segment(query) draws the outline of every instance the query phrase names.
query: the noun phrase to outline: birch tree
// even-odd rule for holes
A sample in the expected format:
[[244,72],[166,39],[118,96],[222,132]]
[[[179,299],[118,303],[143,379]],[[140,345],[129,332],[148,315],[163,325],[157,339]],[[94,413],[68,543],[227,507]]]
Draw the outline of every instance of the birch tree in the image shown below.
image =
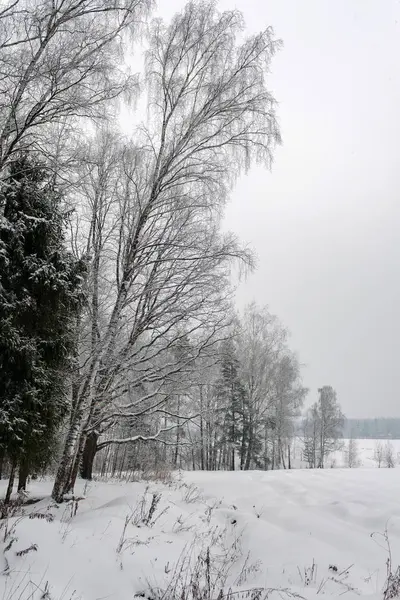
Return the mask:
[[[300,367],[297,357],[286,349],[282,356],[279,360],[274,375],[274,399],[273,406],[270,411],[269,422],[268,419],[263,427],[268,427],[268,423],[272,423],[273,426],[269,435],[270,439],[270,456],[268,456],[268,444],[264,444],[264,456],[268,458],[271,468],[291,468],[291,447],[295,432],[294,427],[294,419],[300,415],[300,410],[302,406],[308,390],[301,384]],[[266,467],[268,463],[266,460]]]
[[340,439],[344,423],[344,416],[338,402],[335,390],[330,386],[324,386],[318,390],[319,394],[319,399],[311,408],[308,412],[305,422],[304,451],[310,467],[324,468],[326,457],[336,450],[340,448]]
[[324,458],[338,448],[339,440],[342,430],[344,422],[344,416],[337,401],[336,393],[331,386],[325,386],[319,389],[318,413],[319,423],[319,457],[318,468],[324,468]]
[[[56,161],[61,169],[60,156],[73,141],[73,131],[80,128],[90,119],[104,118],[107,114],[111,117],[113,113],[113,102],[125,92],[132,92],[136,81],[125,66],[124,55],[124,44],[148,6],[147,0],[10,0],[2,4],[0,12],[0,179],[7,177],[7,166],[19,152],[38,153],[52,164]],[[57,132],[57,128],[62,128],[63,143]]]
[[[167,26],[160,19],[153,22],[148,43],[146,67],[148,118],[136,131],[135,142],[124,145],[118,167],[117,182],[108,214],[111,224],[107,237],[113,258],[113,272],[101,328],[95,324],[87,358],[72,405],[70,425],[53,495],[58,500],[71,487],[89,434],[99,435],[102,427],[124,415],[133,420],[144,411],[159,410],[169,397],[165,381],[183,368],[170,361],[170,350],[185,331],[196,348],[190,362],[223,337],[227,310],[225,299],[231,260],[238,258],[249,264],[249,256],[241,250],[233,236],[219,234],[221,211],[236,176],[256,159],[269,166],[274,146],[280,139],[275,116],[275,101],[266,88],[266,73],[272,56],[279,45],[269,29],[238,44],[237,38],[244,22],[237,11],[217,12],[214,2],[190,3]],[[92,305],[91,319],[97,320],[96,300]],[[108,443],[133,442],[136,437],[114,441]],[[98,208],[93,208],[94,222],[98,222]],[[135,398],[125,402],[130,389]],[[95,276],[90,294],[95,293]],[[106,204],[111,199],[107,191]]]

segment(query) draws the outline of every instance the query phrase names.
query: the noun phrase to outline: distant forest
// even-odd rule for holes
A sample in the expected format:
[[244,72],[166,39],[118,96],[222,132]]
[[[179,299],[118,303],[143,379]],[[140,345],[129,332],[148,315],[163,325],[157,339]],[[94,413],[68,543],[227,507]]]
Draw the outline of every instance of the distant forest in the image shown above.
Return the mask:
[[362,419],[346,418],[343,429],[343,438],[347,439],[351,437],[361,439],[361,438],[384,439],[392,438],[393,439],[400,439],[400,418],[386,418]]

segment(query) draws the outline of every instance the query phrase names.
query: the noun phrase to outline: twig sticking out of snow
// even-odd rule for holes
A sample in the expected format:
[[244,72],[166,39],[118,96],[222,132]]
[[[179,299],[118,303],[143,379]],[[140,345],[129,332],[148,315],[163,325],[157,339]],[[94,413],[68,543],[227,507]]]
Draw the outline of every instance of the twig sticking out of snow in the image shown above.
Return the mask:
[[[382,548],[387,552],[386,568],[387,572],[387,576],[383,592],[383,600],[389,600],[400,597],[400,567],[399,565],[393,573],[392,552],[387,525],[383,533],[375,532],[371,534],[371,538]],[[384,541],[380,543],[379,539]]]

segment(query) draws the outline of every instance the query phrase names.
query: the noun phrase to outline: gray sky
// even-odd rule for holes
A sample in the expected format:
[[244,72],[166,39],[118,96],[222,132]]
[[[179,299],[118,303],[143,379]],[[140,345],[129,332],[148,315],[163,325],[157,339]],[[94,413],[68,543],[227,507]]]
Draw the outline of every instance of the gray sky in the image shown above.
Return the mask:
[[[272,24],[285,47],[273,60],[269,86],[280,104],[279,113],[284,145],[277,151],[272,173],[257,168],[239,182],[227,210],[226,226],[252,247],[258,255],[258,269],[238,290],[238,305],[254,300],[259,304],[267,304],[292,332],[291,344],[304,364],[304,382],[311,389],[310,400],[315,400],[317,387],[331,384],[336,390],[344,411],[348,416],[400,416],[400,93],[400,0],[220,0],[221,8],[239,8],[244,14],[250,33]],[[184,4],[183,0],[159,0],[160,14],[169,15]]]

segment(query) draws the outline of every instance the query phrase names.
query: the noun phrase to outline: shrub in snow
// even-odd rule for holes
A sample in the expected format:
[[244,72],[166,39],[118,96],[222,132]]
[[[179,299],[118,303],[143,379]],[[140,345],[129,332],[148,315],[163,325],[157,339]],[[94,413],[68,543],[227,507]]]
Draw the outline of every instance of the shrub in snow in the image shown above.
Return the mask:
[[200,489],[195,485],[194,484],[190,484],[188,485],[184,483],[182,486],[184,490],[183,495],[183,500],[187,503],[191,504],[192,503],[196,503],[202,501],[202,497]]

